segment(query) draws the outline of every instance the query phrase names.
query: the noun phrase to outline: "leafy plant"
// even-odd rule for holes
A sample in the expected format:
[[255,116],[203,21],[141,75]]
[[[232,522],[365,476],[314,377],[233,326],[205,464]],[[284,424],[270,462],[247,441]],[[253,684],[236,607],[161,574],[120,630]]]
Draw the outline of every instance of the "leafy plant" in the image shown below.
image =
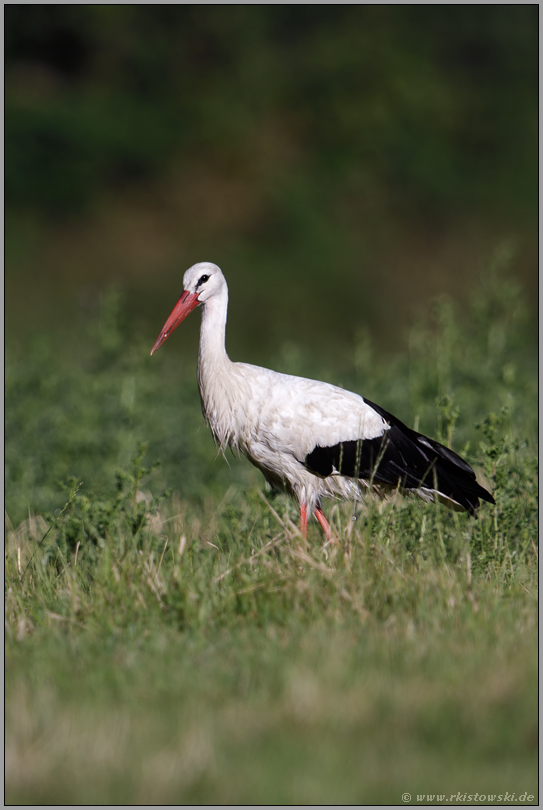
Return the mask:
[[[153,366],[127,330],[115,295],[107,302],[75,365],[46,343],[36,342],[7,362],[6,493],[7,512],[6,581],[7,796],[19,803],[214,803],[297,802],[394,803],[406,789],[454,794],[460,784],[473,791],[537,791],[537,487],[535,355],[529,321],[507,285],[484,283],[466,320],[449,303],[438,306],[436,322],[421,326],[411,335],[409,355],[374,362],[367,340],[353,362],[353,388],[363,378],[363,392],[465,455],[496,499],[496,505],[483,504],[476,519],[412,497],[327,505],[337,545],[326,545],[315,523],[306,544],[298,531],[296,507],[282,495],[271,500],[247,463],[217,459],[208,432],[197,430],[198,398],[194,376],[169,374],[167,354]],[[304,372],[304,351],[284,350],[281,361]],[[390,769],[389,751],[400,770]],[[24,519],[24,500],[33,507]],[[59,499],[57,480],[66,481]]]

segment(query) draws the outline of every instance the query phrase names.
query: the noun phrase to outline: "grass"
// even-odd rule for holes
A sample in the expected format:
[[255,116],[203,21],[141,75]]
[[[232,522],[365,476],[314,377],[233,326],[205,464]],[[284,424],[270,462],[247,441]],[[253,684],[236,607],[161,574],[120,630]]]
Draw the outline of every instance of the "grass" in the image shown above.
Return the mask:
[[[296,508],[281,496],[272,500],[248,464],[214,462],[208,434],[198,430],[198,406],[193,369],[176,377],[169,353],[151,366],[138,340],[124,341],[115,299],[111,298],[75,365],[69,354],[37,341],[9,352],[6,382],[7,408],[6,677],[6,802],[16,804],[402,804],[402,796],[471,794],[529,794],[537,804],[537,489],[535,348],[521,294],[508,279],[491,276],[474,296],[469,317],[463,320],[450,304],[440,303],[435,321],[412,332],[408,356],[376,361],[368,342],[360,338],[345,376],[354,387],[467,455],[496,498],[496,506],[483,505],[478,519],[408,499],[327,505],[327,511],[342,546],[326,549],[315,523],[305,544],[295,527]],[[302,355],[290,353],[290,371],[306,363]]]

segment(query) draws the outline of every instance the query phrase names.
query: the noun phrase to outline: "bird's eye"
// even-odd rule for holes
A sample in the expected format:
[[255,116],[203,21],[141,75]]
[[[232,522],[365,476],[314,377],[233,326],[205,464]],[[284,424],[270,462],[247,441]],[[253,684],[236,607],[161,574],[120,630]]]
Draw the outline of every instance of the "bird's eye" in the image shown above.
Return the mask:
[[197,286],[198,287],[204,283],[208,281],[209,277],[208,275],[202,275],[198,281]]

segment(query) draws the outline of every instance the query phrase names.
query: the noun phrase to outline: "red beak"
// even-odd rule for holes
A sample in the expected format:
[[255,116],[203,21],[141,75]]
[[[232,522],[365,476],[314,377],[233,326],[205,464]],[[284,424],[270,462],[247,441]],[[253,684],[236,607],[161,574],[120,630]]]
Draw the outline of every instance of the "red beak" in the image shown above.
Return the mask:
[[192,293],[184,291],[170,315],[160,333],[150,353],[152,355],[162,344],[182,321],[198,306],[199,302],[197,293]]

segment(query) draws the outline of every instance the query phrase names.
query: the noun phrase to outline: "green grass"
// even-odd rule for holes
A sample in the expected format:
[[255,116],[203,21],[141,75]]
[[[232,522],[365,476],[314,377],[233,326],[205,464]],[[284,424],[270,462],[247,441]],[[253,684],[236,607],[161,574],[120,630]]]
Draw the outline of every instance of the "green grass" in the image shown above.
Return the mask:
[[437,308],[435,321],[412,331],[407,356],[376,359],[367,341],[360,339],[344,369],[328,373],[298,351],[282,354],[283,369],[343,381],[466,455],[496,497],[496,506],[483,505],[478,519],[410,499],[326,505],[340,547],[326,547],[315,523],[305,544],[296,529],[296,508],[282,496],[272,500],[247,462],[213,460],[212,442],[201,424],[193,367],[178,374],[172,352],[148,361],[146,343],[122,330],[113,297],[73,362],[73,347],[55,347],[40,340],[9,351],[7,363],[6,724],[6,802],[19,804],[402,804],[401,795],[484,793],[537,795],[537,404],[535,343],[520,291],[509,281],[487,276],[464,318],[445,302]]

